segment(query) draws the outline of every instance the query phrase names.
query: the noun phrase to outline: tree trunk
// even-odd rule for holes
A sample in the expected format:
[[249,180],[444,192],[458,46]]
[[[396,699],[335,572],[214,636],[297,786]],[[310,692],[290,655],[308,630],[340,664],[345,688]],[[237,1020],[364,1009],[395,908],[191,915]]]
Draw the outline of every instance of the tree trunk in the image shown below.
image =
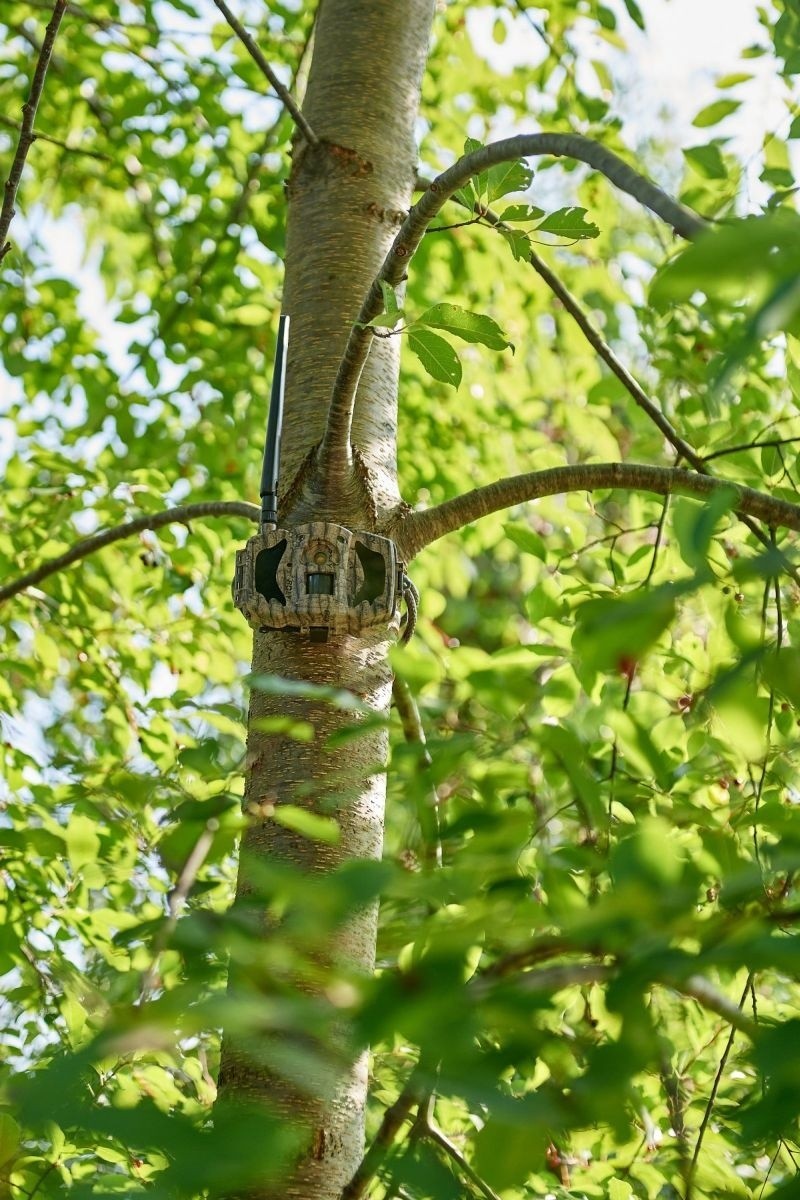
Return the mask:
[[[288,191],[288,233],[284,309],[292,317],[281,473],[280,524],[327,518],[355,529],[377,529],[397,507],[396,424],[399,348],[396,339],[377,340],[362,376],[349,460],[321,465],[314,454],[324,430],[334,376],[352,324],[410,203],[416,164],[414,129],[434,0],[388,4],[381,0],[322,0],[304,112],[320,143],[314,147],[298,139]],[[325,749],[326,738],[354,717],[333,706],[253,691],[250,709],[245,807],[251,812],[284,803],[309,805],[337,818],[342,836],[333,846],[296,835],[268,818],[254,818],[243,838],[237,901],[243,903],[254,886],[249,864],[287,862],[310,874],[329,871],[344,860],[381,856],[386,774],[373,771],[388,755],[385,731],[369,732],[347,747],[348,778],[343,785],[334,755]],[[291,1176],[249,1193],[253,1200],[276,1196],[328,1200],[338,1196],[362,1158],[367,1076],[366,1057],[341,1070],[329,1089],[316,1080],[291,1084],[247,1055],[248,1047],[226,1037],[219,1083],[226,1100],[264,1100],[308,1134],[308,1150]],[[306,636],[273,632],[254,635],[253,672],[347,688],[380,714],[388,714],[391,688],[388,630],[374,630],[360,637],[334,636],[325,644],[311,644]],[[352,919],[328,952],[350,970],[371,972],[374,961],[378,911],[373,905]],[[303,743],[254,728],[260,718],[286,714],[314,723],[314,741]]]

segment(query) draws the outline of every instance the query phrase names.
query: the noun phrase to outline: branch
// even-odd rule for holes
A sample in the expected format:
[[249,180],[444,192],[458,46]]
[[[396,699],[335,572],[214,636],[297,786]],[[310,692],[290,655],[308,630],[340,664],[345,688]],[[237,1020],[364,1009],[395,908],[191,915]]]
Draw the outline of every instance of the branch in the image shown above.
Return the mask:
[[143,979],[138,1000],[139,1005],[145,1004],[157,982],[159,960],[176,926],[181,911],[196,880],[198,874],[213,844],[215,834],[219,829],[219,821],[214,817],[207,821],[205,826],[184,864],[175,887],[170,894],[168,902],[168,916],[154,943],[151,962]]
[[[65,141],[37,131],[34,141],[42,141],[59,148],[71,154],[90,158],[107,163],[114,162],[110,156],[101,152],[70,145]],[[23,125],[0,114],[0,125],[18,132],[22,131]]]
[[743,1012],[743,1002],[735,1003],[719,992],[702,976],[694,975],[681,982],[665,981],[667,985],[681,994],[697,1001],[701,1006],[723,1018],[733,1029],[744,1033],[752,1039],[756,1036],[758,1029],[756,1021]]
[[252,37],[223,0],[213,0],[217,7],[236,34],[283,103],[298,128],[310,144],[315,146],[319,144],[319,139],[312,129],[288,90],[281,82]]
[[[522,971],[513,980],[520,989],[533,992],[554,993],[573,986],[588,986],[592,984],[608,982],[614,975],[615,967],[610,964],[585,962],[558,964],[551,966]],[[482,974],[472,980],[468,986],[469,991],[476,999],[481,1000],[496,988],[500,980],[506,981],[507,976],[492,977]]]
[[478,1192],[488,1200],[502,1200],[499,1196],[474,1169],[460,1150],[445,1134],[427,1113],[420,1121],[422,1134],[428,1138],[437,1145],[452,1159],[459,1169],[471,1182]]
[[770,526],[800,531],[800,506],[724,480],[679,469],[627,463],[573,465],[512,476],[473,490],[430,509],[412,513],[397,527],[395,536],[404,560],[408,563],[423,549],[439,538],[494,512],[543,497],[573,491],[589,491],[611,489],[640,490],[662,495],[680,494],[704,498],[724,489],[732,493],[734,500],[732,507],[737,513],[763,520]]
[[423,1091],[419,1066],[416,1066],[394,1103],[385,1110],[380,1126],[373,1141],[352,1178],[341,1193],[341,1200],[360,1200],[365,1194],[368,1186],[380,1168],[405,1121],[414,1105],[418,1102]]
[[481,979],[501,979],[556,957],[572,953],[586,953],[588,948],[579,946],[560,936],[547,935],[528,946],[508,954],[481,969],[480,973]]
[[[469,985],[469,991],[479,999],[491,992],[497,985],[513,976],[513,983],[527,991],[554,992],[570,986],[605,982],[612,978],[617,966],[624,966],[624,961],[614,965],[595,962],[563,963],[516,972],[519,966],[539,961],[548,956],[549,946],[533,945],[527,956],[521,952],[499,961],[477,975]],[[684,979],[666,977],[653,979],[652,984],[660,984],[696,1001],[703,1007],[721,1017],[734,1028],[753,1039],[758,1031],[756,1021],[744,1014],[742,1004],[732,1002],[701,975],[696,974]],[[557,946],[557,939],[553,939],[554,953],[564,953]]]
[[[426,772],[434,762],[427,748],[427,741],[416,701],[408,683],[395,675],[392,687],[392,698],[400,720],[406,742],[417,745],[420,751],[419,768]],[[432,785],[428,796],[420,796],[417,800],[417,815],[423,842],[425,865],[436,867],[442,867],[442,853],[439,802],[437,789]]]
[[695,238],[705,227],[705,223],[628,165],[610,150],[589,138],[572,134],[537,133],[504,139],[464,156],[434,180],[411,211],[398,232],[380,270],[369,291],[351,331],[335,380],[322,451],[323,461],[332,462],[348,451],[356,391],[371,343],[372,332],[367,324],[383,310],[381,281],[396,287],[405,278],[407,266],[428,226],[450,197],[477,175],[502,162],[535,155],[565,156],[588,164],[657,215],[684,237]]
[[[736,1027],[732,1025],[727,1042],[718,1066],[700,1126],[689,1170],[690,1184],[693,1179],[697,1164],[703,1140],[713,1109],[717,1093],[727,1061],[735,1039]],[[743,1010],[744,1003],[753,978],[752,974],[748,974],[744,989],[738,1007]]]
[[76,562],[113,543],[146,530],[154,530],[173,523],[185,523],[198,518],[224,516],[237,516],[260,522],[260,507],[243,502],[235,501],[215,501],[194,503],[139,517],[120,525],[93,535],[77,543],[64,553],[43,563],[33,570],[0,588],[0,603],[5,601]]
[[[529,263],[544,281],[575,321],[588,342],[617,378],[635,402],[648,416],[683,458],[698,471],[705,473],[704,459],[681,437],[655,403],[651,400],[592,323],[578,300],[531,247],[528,258]],[[452,200],[465,210],[477,213],[481,221],[502,232],[510,232],[513,228],[502,220],[495,211],[478,203],[472,205],[462,198],[455,195]],[[423,190],[431,184],[418,176],[418,184]]]
[[67,5],[67,0],[55,0],[52,16],[46,30],[41,49],[39,53],[28,98],[22,107],[23,118],[16,151],[9,175],[4,187],[3,205],[0,214],[0,263],[11,250],[11,243],[6,239],[15,211],[15,201],[28,151],[35,140],[34,125],[36,113],[59,27]]
[[[531,247],[529,251],[528,261],[575,321],[588,342],[620,382],[637,405],[646,414],[685,461],[702,474],[712,474],[707,464],[712,459],[733,450],[702,456],[679,434],[659,408],[648,396],[595,327],[577,299]],[[510,227],[490,208],[477,204],[471,205],[461,197],[453,197],[455,202],[469,211],[477,212],[485,222],[500,231],[510,231]],[[743,523],[766,547],[771,543],[768,536],[750,517],[742,516]],[[792,577],[800,586],[800,577],[796,571],[790,571]],[[785,439],[765,444],[780,445],[795,439]],[[418,179],[419,186],[427,186],[422,180]],[[736,450],[747,448],[739,446]]]
[[410,743],[420,745],[422,764],[426,767],[432,766],[432,760],[426,744],[426,738],[416,701],[408,684],[395,675],[392,687],[392,698],[400,720],[405,740]]

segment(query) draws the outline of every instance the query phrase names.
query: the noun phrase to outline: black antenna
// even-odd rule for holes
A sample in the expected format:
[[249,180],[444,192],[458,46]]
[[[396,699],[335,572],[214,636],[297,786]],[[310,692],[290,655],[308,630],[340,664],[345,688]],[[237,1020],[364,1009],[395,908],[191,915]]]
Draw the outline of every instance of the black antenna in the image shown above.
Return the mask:
[[277,527],[277,499],[281,440],[285,389],[286,364],[290,318],[282,313],[279,319],[279,325],[266,437],[260,492],[262,501],[261,520],[262,526]]

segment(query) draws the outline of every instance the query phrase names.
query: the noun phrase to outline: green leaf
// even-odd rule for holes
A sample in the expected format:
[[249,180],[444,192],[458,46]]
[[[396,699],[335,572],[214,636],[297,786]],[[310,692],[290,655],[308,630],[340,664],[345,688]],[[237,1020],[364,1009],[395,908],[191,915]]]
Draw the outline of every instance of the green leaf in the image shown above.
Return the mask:
[[547,549],[543,539],[528,526],[520,523],[508,523],[504,525],[504,533],[512,542],[525,552],[533,555],[542,561],[546,561],[547,555]]
[[287,804],[281,804],[276,807],[271,818],[277,823],[312,840],[332,845],[337,844],[340,839],[341,833],[338,823],[334,819],[314,813],[298,806]]
[[[645,21],[641,10],[636,0],[624,0],[625,7],[629,15],[634,22],[641,30],[645,30]],[[611,1196],[611,1200],[619,1200],[619,1198]]]
[[253,689],[279,697],[299,697],[323,702],[343,711],[353,711],[371,714],[373,710],[352,693],[343,689],[299,680],[291,680],[278,676],[255,673],[247,677],[246,682]]
[[753,74],[749,72],[734,72],[723,75],[715,81],[715,86],[719,89],[726,89],[748,81],[753,78]]
[[708,555],[715,529],[723,517],[731,512],[735,505],[737,494],[735,490],[722,488],[715,492],[702,504],[685,497],[676,498],[673,505],[673,522],[683,560],[692,569],[698,571],[706,567]]
[[549,749],[567,775],[574,788],[586,817],[587,824],[594,828],[602,826],[606,818],[606,811],[599,780],[592,775],[586,767],[586,749],[571,730],[557,726],[543,726],[541,730],[542,745]]
[[664,820],[657,818],[648,818],[617,845],[611,860],[611,872],[618,884],[642,882],[649,888],[668,888],[677,884],[680,879],[684,860],[679,848],[675,830]]
[[8,1112],[0,1112],[0,1162],[6,1172],[19,1153],[21,1144],[21,1130],[17,1121]]
[[411,350],[419,359],[424,369],[436,380],[458,388],[462,375],[461,364],[455,351],[449,343],[439,336],[427,330],[415,330],[408,334],[408,342]]
[[784,207],[763,216],[747,217],[703,233],[696,241],[657,273],[650,288],[650,301],[656,308],[664,308],[676,301],[689,300],[696,291],[725,300],[739,300],[757,296],[763,301],[770,289],[783,282],[794,281],[800,272],[800,215]]
[[576,610],[576,625],[573,640],[573,648],[585,664],[595,670],[629,672],[671,623],[675,616],[676,588],[667,584],[644,593],[631,596],[595,599],[585,603]]
[[607,714],[608,724],[616,735],[620,752],[628,768],[643,778],[653,778],[661,789],[665,791],[669,790],[669,769],[668,760],[658,749],[648,731],[626,711],[612,711]]
[[537,226],[537,232],[546,232],[554,235],[572,240],[590,239],[599,236],[599,228],[593,223],[584,220],[587,209],[578,207],[565,207],[551,214]]
[[73,814],[68,823],[65,833],[65,838],[68,860],[73,871],[78,872],[83,867],[96,861],[100,847],[100,840],[97,832],[96,823],[88,816],[77,814]]
[[480,1175],[493,1187],[503,1191],[521,1184],[532,1174],[541,1172],[546,1166],[548,1140],[541,1125],[527,1126],[521,1119],[519,1124],[512,1124],[496,1119],[490,1119],[480,1131],[476,1139],[475,1166]]
[[383,298],[384,308],[387,313],[400,312],[400,306],[397,299],[395,289],[382,278],[379,282]]
[[534,172],[523,159],[496,165],[479,178],[480,185],[487,190],[489,204],[509,193],[524,191],[529,187],[533,179]]
[[789,702],[794,707],[800,710],[800,650],[789,647],[781,647],[766,655],[762,662],[762,674],[768,686]]
[[447,303],[440,303],[426,310],[414,323],[415,330],[418,326],[426,326],[443,329],[467,342],[483,344],[492,349],[503,350],[510,345],[499,326],[491,317],[471,312],[456,305]]
[[741,105],[741,101],[729,99],[723,100],[722,99],[712,103],[700,111],[691,123],[698,128],[706,128],[717,124],[737,110]]
[[523,230],[511,229],[501,229],[500,232],[510,248],[515,261],[529,261],[531,253],[531,244],[528,236]]
[[501,221],[506,222],[532,222],[545,215],[543,209],[526,204],[513,204],[504,209],[499,215]]
[[683,154],[687,161],[699,174],[708,179],[726,179],[728,174],[720,147],[714,142],[708,144],[684,149]]

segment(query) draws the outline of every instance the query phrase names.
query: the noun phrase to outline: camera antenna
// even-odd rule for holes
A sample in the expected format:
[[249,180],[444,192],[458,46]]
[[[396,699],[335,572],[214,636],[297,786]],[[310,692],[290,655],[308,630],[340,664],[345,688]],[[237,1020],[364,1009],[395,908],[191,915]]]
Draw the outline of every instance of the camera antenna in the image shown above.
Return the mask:
[[262,504],[261,513],[261,527],[277,528],[277,499],[281,441],[283,418],[287,353],[290,319],[288,315],[282,314],[279,319],[278,335],[274,365],[260,492]]

